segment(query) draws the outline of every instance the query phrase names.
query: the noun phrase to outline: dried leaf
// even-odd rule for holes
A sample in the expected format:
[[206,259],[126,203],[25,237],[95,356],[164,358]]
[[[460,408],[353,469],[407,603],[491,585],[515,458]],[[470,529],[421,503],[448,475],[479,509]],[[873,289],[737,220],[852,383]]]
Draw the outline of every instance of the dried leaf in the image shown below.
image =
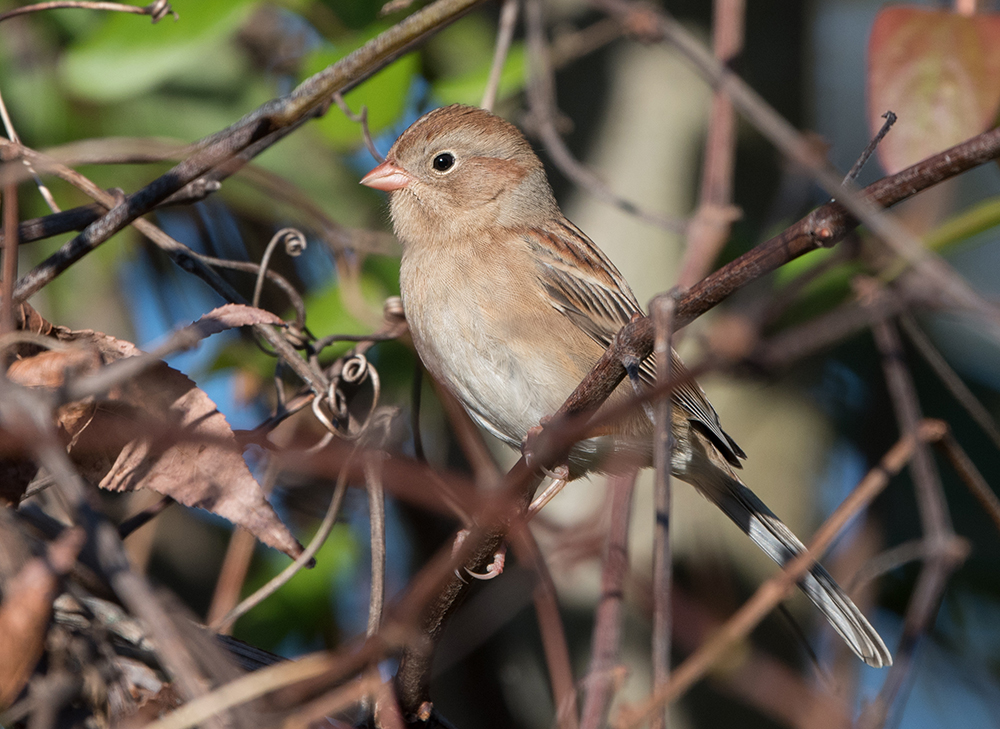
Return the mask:
[[46,320],[32,307],[26,303],[21,303],[15,312],[17,329],[26,331],[37,334],[48,335],[54,327]]
[[50,548],[48,559],[37,557],[29,560],[15,577],[8,583],[0,609],[0,633],[4,638],[0,643],[0,709],[9,706],[21,693],[42,654],[53,602],[59,591],[59,577],[70,570],[87,536],[81,528],[66,530]]
[[890,110],[897,114],[899,120],[877,150],[886,171],[893,173],[990,128],[996,120],[1000,102],[1000,15],[980,14],[969,17],[946,11],[903,6],[886,8],[876,17],[869,43],[868,113],[873,135],[882,125],[881,115]]
[[[275,513],[244,461],[229,424],[207,395],[183,374],[156,359],[136,375],[116,386],[102,400],[72,403],[59,409],[57,419],[74,461],[84,475],[106,489],[120,491],[150,488],[188,506],[200,507],[245,528],[259,540],[295,558],[303,549]],[[63,384],[68,369],[82,374],[98,370],[100,366],[142,354],[132,343],[90,330],[75,331],[48,325],[54,337],[69,348],[49,351],[15,362],[7,372],[11,380],[27,386],[54,388]],[[190,335],[198,339],[224,329],[251,323],[282,323],[275,315],[248,306],[225,306],[215,310],[181,332],[185,343]]]
[[201,338],[232,328],[256,324],[284,325],[284,321],[276,315],[266,310],[250,306],[238,304],[226,304],[211,311],[201,317],[186,329],[196,331]]

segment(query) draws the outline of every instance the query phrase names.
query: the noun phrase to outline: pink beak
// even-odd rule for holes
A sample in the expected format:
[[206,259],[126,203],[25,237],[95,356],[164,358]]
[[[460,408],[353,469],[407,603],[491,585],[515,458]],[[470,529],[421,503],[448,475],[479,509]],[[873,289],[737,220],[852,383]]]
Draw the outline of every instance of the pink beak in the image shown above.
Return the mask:
[[382,191],[389,192],[407,187],[412,179],[404,170],[386,161],[376,167],[361,179],[360,184]]

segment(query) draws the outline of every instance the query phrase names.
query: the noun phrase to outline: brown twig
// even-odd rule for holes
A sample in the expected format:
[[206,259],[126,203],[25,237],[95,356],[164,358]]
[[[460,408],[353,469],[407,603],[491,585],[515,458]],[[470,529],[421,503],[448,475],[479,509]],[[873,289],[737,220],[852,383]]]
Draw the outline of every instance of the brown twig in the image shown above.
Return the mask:
[[[44,183],[30,164],[26,161],[24,161],[26,172],[32,177],[40,194],[45,202],[54,213],[60,213],[59,209],[50,190]],[[8,138],[15,143],[20,143],[20,138],[14,126],[1,93],[0,94],[0,118],[7,133]],[[16,181],[11,181],[11,184],[16,184]]]
[[491,112],[495,103],[504,65],[512,42],[518,14],[520,0],[504,0],[501,8],[496,43],[490,73],[481,103],[481,107]]
[[844,183],[856,180],[868,160],[875,151],[880,143],[898,119],[893,111],[887,111],[882,116],[885,121],[879,131],[870,141],[862,153],[848,172],[844,179]]
[[937,444],[961,478],[987,514],[998,530],[1000,530],[1000,500],[971,460],[951,434]]
[[346,459],[340,473],[329,505],[322,521],[316,533],[301,555],[280,573],[259,589],[242,601],[225,615],[210,624],[210,628],[218,632],[228,629],[236,620],[275,592],[303,568],[311,562],[328,537],[334,526],[346,491],[350,464],[358,446],[356,445],[350,456]]
[[391,419],[394,415],[394,411],[384,411],[376,422],[370,422],[366,438],[368,445],[363,456],[364,462],[365,486],[368,498],[370,531],[371,571],[371,582],[369,610],[366,634],[369,638],[377,633],[382,621],[385,599],[385,557],[386,553],[385,512],[385,500],[382,476],[382,463],[386,457],[382,450],[388,437]]
[[168,496],[164,496],[138,513],[127,519],[119,524],[118,529],[119,538],[123,540],[146,524],[170,506],[175,503],[174,499]]
[[0,22],[9,18],[30,13],[56,9],[79,9],[122,12],[150,16],[154,24],[169,14],[173,15],[176,21],[179,17],[169,4],[163,0],[158,0],[144,7],[128,5],[120,3],[91,0],[51,0],[13,9],[0,14]]
[[[655,430],[653,444],[655,474],[654,479],[654,503],[653,592],[652,663],[654,689],[669,680],[670,672],[672,622],[671,604],[672,568],[672,556],[670,540],[671,522],[671,475],[674,444],[672,434],[672,403],[670,394],[663,394],[655,402]],[[657,370],[657,385],[662,388],[672,380],[672,341],[676,296],[673,293],[655,298],[650,307],[655,329],[654,352]],[[667,726],[666,712],[655,716],[651,724],[651,729],[662,729]]]
[[207,624],[212,625],[219,623],[216,633],[227,635],[232,632],[232,622],[225,626],[220,620],[237,605],[257,546],[257,539],[244,529],[237,528],[232,531],[227,549],[218,576],[210,605],[205,618]]
[[610,476],[608,485],[611,493],[610,522],[602,569],[601,592],[596,612],[592,644],[590,668],[584,682],[586,693],[581,720],[581,729],[598,729],[605,726],[611,702],[620,673],[618,664],[621,638],[621,627],[625,580],[628,573],[628,536],[631,519],[631,505],[637,471]]
[[550,48],[550,58],[553,68],[560,69],[568,65],[572,62],[597,50],[622,37],[626,34],[626,30],[621,23],[612,18],[603,18],[583,28],[558,33],[553,37]]
[[146,729],[186,729],[195,726],[222,711],[288,686],[327,674],[337,663],[337,657],[324,653],[320,653],[267,667],[251,673],[224,685],[146,725]]
[[[883,726],[909,674],[916,642],[931,626],[950,574],[959,564],[954,546],[956,540],[940,480],[928,444],[918,443],[909,466],[914,482],[924,541],[928,552],[906,612],[903,634],[894,663],[877,698],[865,711],[860,721],[860,726],[871,729]],[[889,321],[881,320],[873,324],[873,333],[882,358],[883,367],[900,430],[903,434],[914,435],[922,419],[915,388],[906,366],[898,332]],[[875,298],[879,295],[878,290],[868,290],[865,295]]]
[[[732,103],[728,95],[720,89],[715,89],[713,96],[705,149],[699,206],[688,226],[686,247],[678,278],[678,285],[681,290],[687,289],[705,276],[728,237],[732,224],[740,215],[740,211],[732,206],[736,143],[736,120]],[[745,20],[745,0],[715,0],[713,16],[713,53],[721,64],[729,67],[742,51]]]
[[375,160],[380,163],[384,161],[384,157],[380,154],[375,145],[368,125],[367,110],[367,106],[362,106],[359,113],[355,114],[350,108],[339,92],[333,95],[334,101],[349,120],[360,125],[363,142],[366,148]]
[[990,439],[996,447],[1000,450],[1000,428],[991,414],[953,369],[910,314],[904,313],[899,317],[900,324],[907,337],[948,390],[974,421]]
[[555,585],[549,568],[530,529],[517,529],[512,537],[517,547],[519,558],[530,565],[535,573],[536,581],[533,593],[533,599],[552,689],[556,713],[554,724],[559,729],[578,729],[579,723],[577,713],[577,694],[566,635],[560,612]]
[[[13,304],[13,295],[14,285],[17,275],[18,249],[18,218],[19,220],[17,185],[12,183],[3,187],[2,197],[4,238],[2,252],[2,281],[0,281],[0,336],[13,331],[15,326]],[[0,367],[6,368],[6,362],[0,362]]]

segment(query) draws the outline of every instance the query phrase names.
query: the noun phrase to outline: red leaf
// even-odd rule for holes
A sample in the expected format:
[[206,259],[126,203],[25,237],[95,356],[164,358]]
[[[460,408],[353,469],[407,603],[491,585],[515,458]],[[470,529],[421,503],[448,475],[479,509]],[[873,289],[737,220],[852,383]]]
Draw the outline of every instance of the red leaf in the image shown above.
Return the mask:
[[868,112],[873,135],[882,125],[881,115],[890,110],[897,114],[899,120],[878,148],[881,163],[891,174],[992,127],[1000,107],[1000,15],[982,14],[969,17],[949,12],[912,7],[891,7],[880,12],[873,27],[869,43]]

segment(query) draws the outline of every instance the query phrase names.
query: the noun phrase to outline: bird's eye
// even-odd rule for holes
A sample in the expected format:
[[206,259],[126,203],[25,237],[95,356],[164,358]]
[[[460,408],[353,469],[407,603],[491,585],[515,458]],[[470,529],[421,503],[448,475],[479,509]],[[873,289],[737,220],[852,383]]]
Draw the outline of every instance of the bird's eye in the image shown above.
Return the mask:
[[442,152],[434,157],[432,161],[432,165],[435,170],[441,172],[445,172],[451,169],[455,163],[455,158],[453,154],[449,152]]

